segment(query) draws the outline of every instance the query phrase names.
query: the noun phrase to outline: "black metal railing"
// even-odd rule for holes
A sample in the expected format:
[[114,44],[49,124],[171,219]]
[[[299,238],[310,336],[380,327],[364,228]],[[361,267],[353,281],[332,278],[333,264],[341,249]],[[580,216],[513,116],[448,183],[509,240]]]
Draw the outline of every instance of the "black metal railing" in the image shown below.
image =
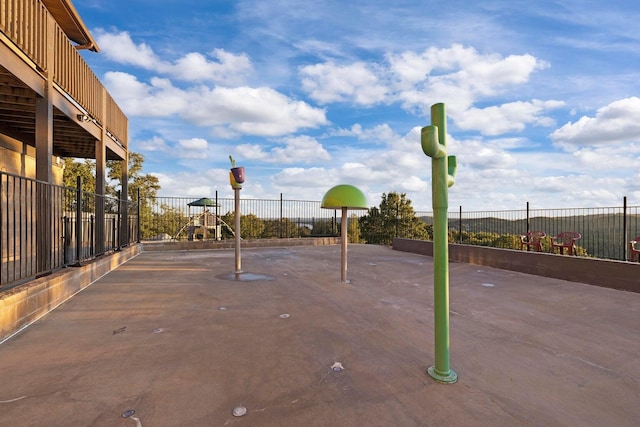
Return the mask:
[[[515,249],[520,248],[520,236],[530,231],[543,231],[547,236],[543,241],[544,250],[550,250],[550,239],[562,232],[573,231],[580,233],[582,237],[576,243],[580,255],[613,260],[629,260],[629,241],[640,235],[640,206],[628,206],[626,197],[624,197],[621,206],[613,207],[546,209],[531,209],[527,201],[525,209],[517,210],[485,211],[464,212],[460,206],[458,211],[448,212],[450,241],[460,243]],[[417,215],[427,223],[432,225],[432,214],[428,212],[418,212]]]
[[0,173],[0,289],[4,289],[51,272],[62,267],[77,265],[110,251],[116,250],[138,240],[138,218],[137,203],[83,191],[81,185],[76,188],[58,186],[6,173]]
[[[156,197],[133,202],[83,191],[81,182],[74,188],[56,186],[2,172],[0,176],[0,290],[65,266],[80,264],[84,261],[141,240],[219,240],[234,237],[234,199],[216,197],[199,199],[182,197]],[[527,201],[524,209],[493,211],[463,211],[462,207],[448,212],[450,242],[514,249],[520,249],[520,236],[532,230],[543,231],[547,236],[542,243],[543,250],[550,250],[550,237],[566,231],[577,231],[582,237],[577,243],[577,255],[616,260],[629,260],[629,241],[640,235],[640,206],[628,206],[625,197],[621,206],[613,207],[551,209],[531,209]],[[240,199],[242,237],[248,239],[284,238],[318,236],[338,236],[340,232],[341,212],[331,209],[321,209],[321,201],[285,200],[281,194],[279,199]],[[366,229],[364,216],[371,218],[380,213],[376,208],[365,211],[349,211],[349,241],[361,243],[390,244],[393,237],[428,239],[432,236],[432,212],[419,210],[406,219],[397,212],[386,212],[381,220],[370,221],[371,229]]]
[[[234,198],[218,198],[217,193],[213,198],[156,197],[147,205],[141,204],[141,228],[143,240],[218,240],[234,237]],[[284,200],[281,195],[280,199],[240,199],[240,205],[242,238],[248,239],[305,237],[314,236],[337,236],[339,220],[337,211],[330,209],[322,209],[319,201]]]
[[[625,197],[621,206],[614,207],[546,209],[531,209],[527,202],[524,209],[492,211],[463,211],[462,207],[448,213],[450,242],[514,249],[520,249],[520,236],[534,230],[544,231],[547,236],[543,243],[544,250],[549,250],[551,237],[566,231],[577,231],[583,236],[577,243],[579,255],[618,260],[628,260],[629,241],[640,234],[640,206],[627,206]],[[234,200],[230,198],[218,198],[217,193],[212,199],[199,199],[180,197],[159,197],[151,200],[146,213],[141,215],[142,240],[207,240],[232,238]],[[281,194],[280,199],[241,199],[241,232],[243,238],[277,238],[319,236],[338,236],[340,231],[341,212],[322,209],[319,201],[285,200]],[[432,211],[416,211],[415,215],[425,226],[420,226],[411,218],[406,218],[393,212],[379,212],[376,208],[368,211],[349,211],[349,239],[358,243],[390,244],[393,237],[430,239],[432,235]],[[371,229],[364,229],[359,222],[363,215],[369,216]],[[382,215],[377,221],[375,215]]]

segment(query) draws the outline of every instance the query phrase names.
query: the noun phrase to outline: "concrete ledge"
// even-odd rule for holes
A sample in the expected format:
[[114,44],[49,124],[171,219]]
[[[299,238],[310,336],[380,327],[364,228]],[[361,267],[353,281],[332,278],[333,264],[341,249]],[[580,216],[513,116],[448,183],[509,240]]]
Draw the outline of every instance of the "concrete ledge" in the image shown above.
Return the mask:
[[[456,244],[449,244],[449,260],[455,262],[462,262],[531,274],[545,277],[561,279],[614,289],[640,293],[640,263],[633,263],[629,262],[535,252]],[[393,249],[401,251],[416,253],[433,257],[433,242],[395,238],[393,242]]]
[[142,245],[136,244],[125,248],[118,252],[98,258],[87,264],[79,267],[69,267],[0,293],[0,343],[6,339],[37,320],[98,279],[140,253],[142,249]]
[[[228,239],[219,241],[212,240],[210,241],[147,241],[143,242],[145,251],[195,250],[226,249],[235,248],[235,240]],[[242,240],[241,244],[241,248],[276,247],[303,246],[335,245],[341,242],[340,237],[315,237],[313,238],[303,238],[269,239]]]

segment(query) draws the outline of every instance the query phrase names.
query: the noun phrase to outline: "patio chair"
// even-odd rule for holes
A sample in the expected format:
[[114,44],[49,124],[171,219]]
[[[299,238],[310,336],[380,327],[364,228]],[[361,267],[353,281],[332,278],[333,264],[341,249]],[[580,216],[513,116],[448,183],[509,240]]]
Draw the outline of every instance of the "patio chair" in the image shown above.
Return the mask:
[[581,238],[581,234],[576,232],[561,232],[556,236],[551,238],[551,252],[554,253],[556,248],[560,248],[560,254],[564,254],[564,249],[566,248],[569,255],[575,255],[575,242]]
[[521,250],[524,250],[525,247],[529,250],[533,249],[538,252],[542,251],[542,239],[547,235],[542,231],[531,231],[522,236],[521,234],[520,239],[521,239],[520,246]]
[[636,257],[640,263],[640,236],[636,236],[633,240],[629,242],[630,249],[629,252],[631,262],[635,261]]

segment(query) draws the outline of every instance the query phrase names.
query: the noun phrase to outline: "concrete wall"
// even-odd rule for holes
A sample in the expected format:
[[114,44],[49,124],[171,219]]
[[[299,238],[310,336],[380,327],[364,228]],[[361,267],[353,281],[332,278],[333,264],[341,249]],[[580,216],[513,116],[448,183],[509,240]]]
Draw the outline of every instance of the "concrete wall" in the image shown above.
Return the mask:
[[70,267],[56,272],[50,275],[42,277],[0,293],[0,343],[54,309],[75,294],[128,260],[140,253],[142,249],[142,245],[132,245],[118,252],[98,258],[92,262],[79,267]]
[[[0,133],[0,171],[27,178],[35,179],[36,175],[35,152],[36,148]],[[59,185],[63,184],[64,163],[62,159],[56,156],[52,156],[52,163],[53,184]]]
[[[533,252],[468,245],[449,244],[449,261],[466,263],[485,266],[571,281],[615,289],[640,293],[640,263],[633,263],[629,262],[562,255],[540,252]],[[416,253],[433,257],[433,242],[394,238],[393,243],[393,249],[401,251]]]

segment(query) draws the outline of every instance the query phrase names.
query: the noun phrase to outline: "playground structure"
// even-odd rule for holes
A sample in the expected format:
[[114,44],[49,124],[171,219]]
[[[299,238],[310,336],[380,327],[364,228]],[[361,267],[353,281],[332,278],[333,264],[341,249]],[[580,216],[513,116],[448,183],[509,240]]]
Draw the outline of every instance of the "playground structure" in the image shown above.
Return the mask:
[[189,221],[174,234],[171,240],[181,240],[180,237],[185,231],[187,235],[187,240],[191,241],[196,240],[222,240],[222,230],[224,229],[228,231],[231,235],[235,237],[234,229],[223,220],[220,215],[217,215],[206,209],[202,213],[195,215],[189,215]]
[[[217,212],[218,205],[216,201],[209,198],[201,198],[187,204],[187,212],[188,222],[174,234],[172,240],[180,240],[181,233],[187,232],[187,238],[189,241],[198,240],[208,240],[211,232],[213,235],[213,240],[222,240],[222,227],[225,227],[235,238],[235,233],[232,227],[225,223]],[[191,216],[191,207],[202,207],[202,213]],[[209,207],[217,208],[214,214],[209,211]]]

